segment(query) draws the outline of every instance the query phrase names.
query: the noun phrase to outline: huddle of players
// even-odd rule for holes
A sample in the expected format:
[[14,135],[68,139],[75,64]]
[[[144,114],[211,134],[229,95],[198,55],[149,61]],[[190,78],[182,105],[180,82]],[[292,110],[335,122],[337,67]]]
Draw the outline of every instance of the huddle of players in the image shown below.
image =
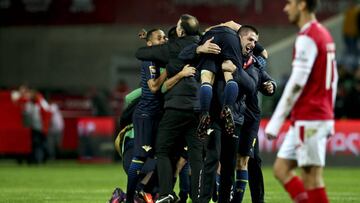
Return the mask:
[[[126,202],[142,201],[153,202],[150,192],[154,194],[153,187],[147,186],[157,181],[159,198],[155,202],[175,202],[179,200],[173,190],[174,186],[174,178],[185,162],[179,161],[179,157],[186,158],[190,165],[191,172],[190,179],[190,196],[193,202],[209,202],[211,198],[216,199],[220,202],[241,202],[249,179],[253,202],[264,202],[264,192],[261,168],[261,160],[258,156],[257,134],[260,120],[260,112],[257,95],[258,91],[266,95],[272,95],[275,90],[275,83],[265,71],[267,52],[257,43],[259,34],[255,27],[246,25],[240,26],[232,21],[212,27],[201,36],[199,32],[199,23],[194,16],[185,14],[180,17],[176,27],[169,31],[169,41],[162,30],[154,29],[147,32],[145,36],[147,46],[137,49],[136,57],[142,61],[141,68],[141,95],[132,113],[132,124],[134,132],[132,158],[126,158],[126,169],[128,176]],[[179,201],[186,202],[187,195],[183,195]],[[220,168],[220,178],[216,178],[218,168]],[[236,168],[236,181],[234,181],[234,172]],[[165,67],[165,71],[161,71],[160,67]],[[217,180],[218,188],[214,190]],[[248,162],[251,169],[248,172]]]
[[[259,124],[260,112],[256,95],[258,90],[270,96],[274,91],[275,85],[263,69],[267,52],[257,46],[258,31],[250,26],[240,26],[234,22],[230,22],[210,28],[200,39],[198,35],[199,26],[195,17],[182,14],[175,29],[176,37],[165,44],[140,48],[135,56],[146,63],[155,65],[145,66],[144,70],[148,72],[143,88],[158,89],[162,82],[161,91],[164,95],[163,109],[157,102],[158,107],[163,111],[163,115],[149,113],[153,108],[146,107],[141,110],[136,109],[134,115],[135,143],[134,150],[129,168],[128,190],[129,196],[125,199],[131,203],[131,185],[137,184],[140,170],[146,172],[140,183],[145,183],[149,177],[153,177],[150,170],[144,170],[156,166],[158,175],[158,197],[156,202],[174,202],[178,200],[173,191],[174,164],[172,162],[173,154],[187,144],[188,150],[188,160],[191,168],[190,195],[193,202],[209,202],[212,195],[217,170],[220,169],[220,180],[218,202],[241,202],[248,179],[253,202],[263,202],[263,183],[259,157],[250,158],[256,150],[256,136]],[[291,112],[292,124],[280,149],[274,165],[274,174],[295,202],[329,202],[326,192],[322,174],[325,163],[326,139],[333,132],[334,122],[333,104],[336,93],[337,74],[335,59],[335,47],[330,32],[316,20],[315,12],[318,0],[287,0],[284,9],[290,22],[301,28],[295,44],[291,75],[276,110],[265,130],[268,139],[274,139],[287,115]],[[293,172],[296,167],[301,167],[302,180]],[[166,67],[166,77],[158,72],[159,65]],[[150,133],[155,123],[160,119],[156,133]],[[150,158],[154,155],[154,146],[144,141],[155,143],[155,160]],[[235,183],[233,182],[235,165],[237,170]],[[143,135],[157,136],[151,139],[144,138]],[[139,100],[146,100],[145,92]],[[136,186],[135,193],[141,194]],[[120,196],[116,190],[114,196]]]

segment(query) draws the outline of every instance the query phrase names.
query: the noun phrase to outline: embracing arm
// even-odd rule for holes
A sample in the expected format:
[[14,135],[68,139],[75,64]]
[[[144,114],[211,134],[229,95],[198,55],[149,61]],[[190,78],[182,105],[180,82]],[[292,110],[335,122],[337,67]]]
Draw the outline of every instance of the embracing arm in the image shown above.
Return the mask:
[[166,44],[151,46],[142,47],[137,50],[135,55],[139,60],[146,61],[154,61],[159,62],[163,64],[167,64],[169,59],[169,45],[168,43]]
[[189,65],[185,65],[183,69],[178,73],[172,77],[166,80],[163,84],[161,88],[161,92],[164,93],[165,93],[178,83],[181,79],[185,77],[194,76],[196,72],[196,69],[188,64]]
[[187,61],[192,60],[199,56],[199,55],[203,53],[208,54],[219,54],[221,51],[221,49],[217,44],[213,43],[212,42],[214,38],[213,36],[212,38],[208,39],[205,43],[201,45],[195,44],[196,43],[187,46],[182,50],[178,56],[181,60]]
[[213,28],[223,26],[229,27],[231,29],[237,32],[240,29],[241,25],[233,21],[227,21],[227,22],[212,26],[206,29],[205,31],[208,31]]
[[151,79],[147,81],[148,86],[150,90],[152,93],[156,93],[160,88],[161,86],[164,82],[167,77],[167,73],[166,70],[162,73],[161,73],[159,77],[155,79]]
[[233,73],[234,79],[238,84],[239,85],[239,89],[243,90],[246,95],[250,95],[257,91],[257,84],[256,84],[254,79],[247,73],[245,71],[243,68],[244,67],[237,67],[236,71]]

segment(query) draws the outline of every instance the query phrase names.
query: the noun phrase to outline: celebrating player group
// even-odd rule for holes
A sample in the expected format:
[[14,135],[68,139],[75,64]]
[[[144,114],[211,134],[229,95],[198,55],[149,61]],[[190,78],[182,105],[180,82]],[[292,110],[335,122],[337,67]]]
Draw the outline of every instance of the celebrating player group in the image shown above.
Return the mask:
[[[126,194],[117,187],[109,201],[110,203],[125,202],[167,203],[186,202],[189,197],[193,203],[224,202],[242,203],[247,183],[249,184],[252,202],[264,202],[265,196],[264,183],[259,154],[258,136],[261,114],[258,98],[258,92],[266,96],[272,96],[276,89],[276,84],[266,71],[268,53],[261,45],[260,34],[255,26],[235,23],[231,21],[210,27],[201,33],[199,22],[193,15],[183,14],[178,21],[167,33],[157,28],[139,33],[140,38],[145,40],[145,45],[136,51],[136,58],[141,61],[141,87],[127,95],[125,108],[121,120],[122,129],[115,142],[116,148],[122,157],[124,168],[127,174],[127,185]],[[309,203],[329,202],[326,192],[322,174],[325,163],[326,139],[333,133],[334,121],[333,107],[336,93],[337,77],[335,58],[335,45],[327,29],[316,20],[315,13],[318,4],[317,0],[287,0],[284,9],[289,21],[300,28],[295,43],[291,74],[281,98],[265,130],[268,139],[275,139],[285,119],[290,114],[291,126],[279,151],[274,166],[275,176],[294,202]],[[179,182],[180,193],[174,193],[175,182]],[[301,178],[295,174],[296,167],[301,168]]]

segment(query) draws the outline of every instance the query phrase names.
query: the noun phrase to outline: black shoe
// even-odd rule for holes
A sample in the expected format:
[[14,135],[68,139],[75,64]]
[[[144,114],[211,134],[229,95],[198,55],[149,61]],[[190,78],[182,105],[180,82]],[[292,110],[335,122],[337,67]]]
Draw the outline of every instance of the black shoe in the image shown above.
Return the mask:
[[210,116],[208,112],[204,113],[201,116],[199,124],[197,128],[197,136],[201,139],[203,139],[208,135],[207,132],[210,126]]
[[212,201],[215,202],[219,201],[218,200],[219,195],[217,191],[213,191],[212,197]]
[[178,200],[177,196],[172,194],[167,194],[169,195],[161,196],[157,199],[155,203],[176,203]]
[[135,191],[134,200],[134,202],[139,203],[154,203],[152,196],[150,193],[147,193],[142,190],[138,191]]
[[186,203],[188,198],[188,193],[183,191],[180,191],[178,195],[179,195],[179,199],[178,203]]
[[221,112],[221,118],[224,119],[225,123],[225,129],[228,135],[233,135],[234,133],[235,125],[232,112],[229,106],[224,106]]

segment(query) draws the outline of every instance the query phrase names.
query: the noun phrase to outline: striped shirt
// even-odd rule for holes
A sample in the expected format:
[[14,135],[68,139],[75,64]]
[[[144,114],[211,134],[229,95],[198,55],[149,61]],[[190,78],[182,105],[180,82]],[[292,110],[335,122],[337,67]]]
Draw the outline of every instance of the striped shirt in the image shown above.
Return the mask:
[[141,84],[140,84],[142,89],[141,98],[137,107],[136,111],[140,113],[146,113],[152,115],[158,114],[163,108],[163,97],[160,91],[153,93],[151,92],[147,82],[151,79],[155,79],[159,77],[160,75],[160,68],[156,66],[154,62],[148,61],[143,61],[141,65]]

